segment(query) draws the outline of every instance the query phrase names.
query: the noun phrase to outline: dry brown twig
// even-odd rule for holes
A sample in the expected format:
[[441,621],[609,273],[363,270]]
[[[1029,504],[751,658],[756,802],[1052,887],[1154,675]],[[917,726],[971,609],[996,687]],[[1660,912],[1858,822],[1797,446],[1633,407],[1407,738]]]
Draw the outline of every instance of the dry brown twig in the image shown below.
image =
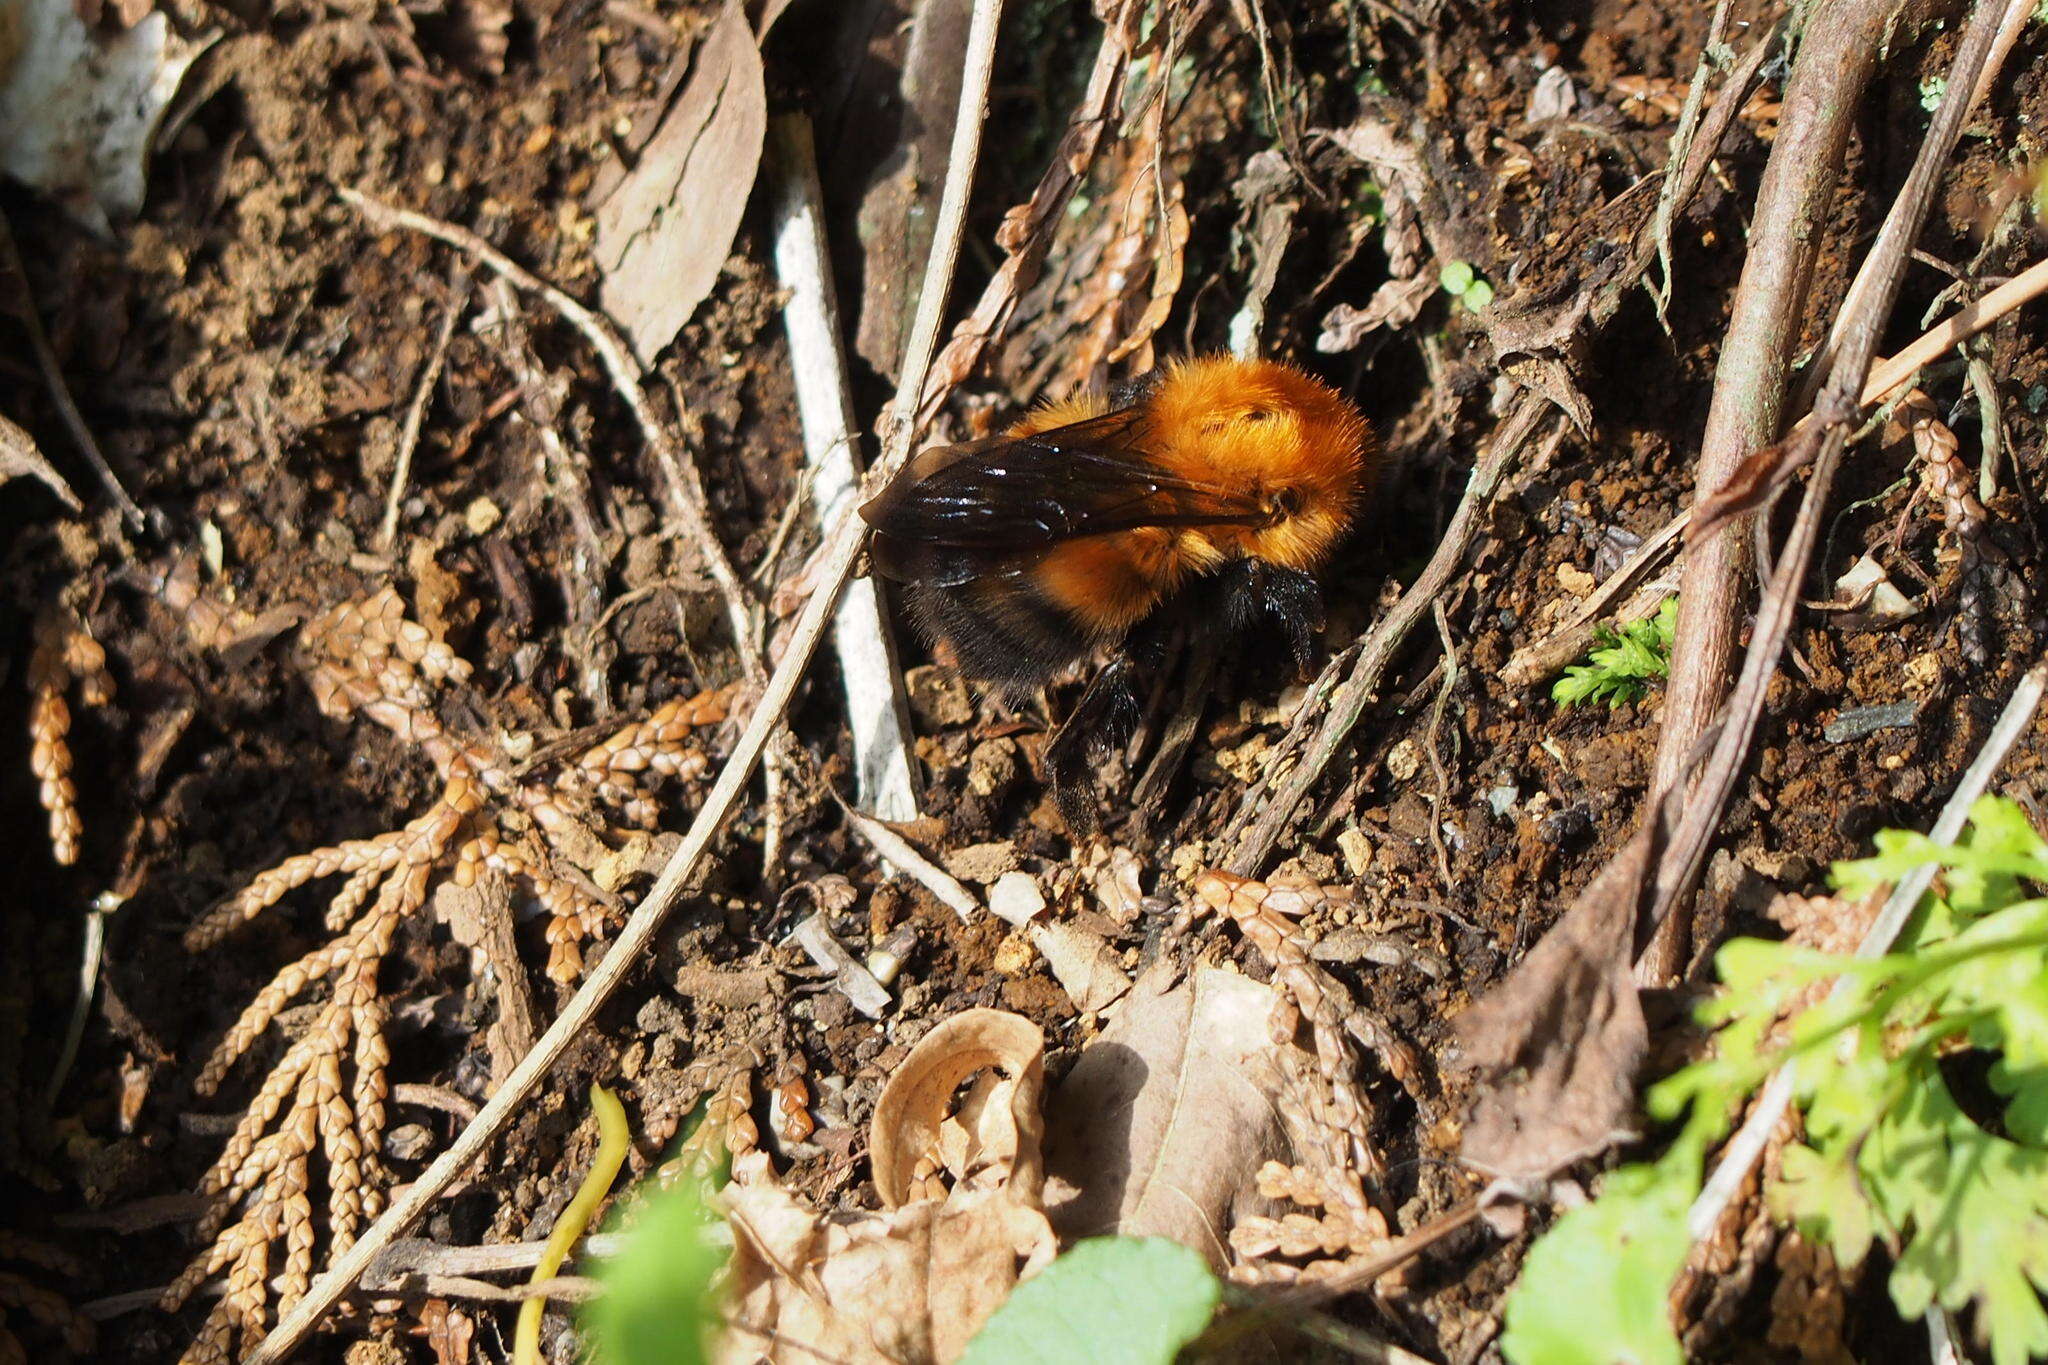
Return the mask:
[[[488,870],[524,880],[548,914],[549,976],[567,984],[581,971],[583,946],[609,919],[609,906],[555,871],[547,848],[572,823],[596,823],[600,802],[640,824],[652,820],[645,775],[701,776],[709,761],[691,740],[697,730],[724,720],[731,688],[673,701],[573,757],[552,780],[515,776],[508,762],[487,746],[448,734],[431,709],[437,690],[468,678],[468,665],[407,615],[394,588],[342,604],[307,625],[300,640],[316,702],[332,718],[367,717],[419,748],[436,765],[444,790],[426,812],[395,831],[298,854],[262,873],[187,930],[187,950],[204,951],[309,881],[343,877],[327,911],[327,928],[338,936],[285,967],[251,1001],[205,1063],[194,1088],[210,1096],[292,1002],[324,980],[331,988],[310,1029],[289,1046],[264,1081],[200,1189],[216,1201],[199,1232],[211,1245],[161,1297],[165,1310],[179,1309],[199,1285],[226,1269],[228,1286],[183,1359],[193,1365],[215,1365],[259,1339],[266,1325],[273,1244],[285,1244],[276,1297],[287,1308],[306,1292],[319,1236],[312,1200],[317,1152],[327,1190],[326,1229],[331,1250],[344,1251],[383,1201],[378,1163],[390,1094],[378,972],[401,922],[422,908],[436,875],[468,887]],[[527,839],[514,838],[502,821],[507,810],[517,810],[533,828]]]
[[[1708,846],[1747,753],[1818,541],[1822,509],[1870,380],[1876,342],[1904,271],[1908,253],[1969,112],[1971,98],[2002,25],[2004,7],[1987,3],[1976,10],[1949,73],[1949,92],[1936,112],[1900,195],[1912,209],[1889,217],[1870,250],[1872,282],[1859,313],[1845,319],[1835,363],[1813,409],[1813,426],[1795,441],[1812,452],[1813,474],[1756,616],[1743,669],[1719,716],[1724,724],[1658,870],[1652,936],[1637,962],[1638,981],[1666,982],[1683,969],[1691,946],[1690,918],[1678,909],[1704,865]],[[1653,793],[1683,781],[1691,748],[1711,721],[1701,707],[1719,701],[1732,636],[1734,531],[1733,525],[1695,548],[1688,567]],[[1831,68],[1818,68],[1820,74],[1788,84],[1785,127],[1771,164],[1793,139],[1795,121],[1814,121],[1816,137],[1836,115],[1827,106],[1852,101],[1829,79]],[[1787,237],[1804,235],[1811,220],[1796,216],[1802,199],[1767,171],[1753,253],[1764,251],[1763,226],[1769,219]],[[1779,356],[1776,374],[1755,376],[1738,367],[1731,383],[1769,405],[1771,424],[1752,445],[1773,441],[1788,352],[1782,343],[1766,350]],[[1758,328],[1796,328],[1772,302],[1752,300]],[[1890,7],[1865,0],[1866,6],[1838,22],[1880,26]],[[1691,645],[1687,645],[1686,616],[1696,595],[1703,600]],[[1708,479],[1710,441],[1702,443],[1701,488],[1715,487]],[[1764,200],[1789,197],[1791,202],[1764,213]],[[1774,251],[1803,255],[1791,242],[1780,242]],[[1759,278],[1778,273],[1766,261]],[[1715,409],[1723,403],[1718,381]],[[1666,754],[1683,741],[1676,758]]]
[[[717,779],[665,870],[629,919],[604,959],[474,1121],[280,1321],[249,1360],[249,1365],[278,1365],[357,1280],[379,1250],[420,1216],[484,1149],[548,1070],[623,981],[697,871],[698,864],[735,809],[741,791],[775,731],[829,623],[839,592],[850,577],[864,542],[863,524],[851,514],[841,517],[820,548],[817,585],[790,631],[789,643]],[[966,203],[986,111],[1000,0],[976,0],[970,29],[960,103],[934,241],[881,458],[869,474],[866,489],[879,490],[908,460],[916,428],[917,396],[923,392],[964,227]]]
[[49,607],[38,616],[26,676],[31,695],[29,718],[31,772],[38,781],[38,798],[46,813],[53,858],[62,866],[76,863],[84,824],[78,812],[69,739],[72,716],[64,694],[76,682],[82,705],[98,708],[111,703],[114,683],[107,667],[105,652],[73,611],[61,605]]
[[[1696,487],[1701,497],[1729,480],[1746,454],[1773,442],[1779,434],[1792,355],[1821,238],[1812,225],[1824,220],[1865,84],[1875,66],[1879,35],[1895,8],[1895,0],[1831,0],[1810,16],[1785,93],[1780,129],[1758,193],[1746,255],[1697,460]],[[1725,695],[1728,664],[1734,650],[1740,587],[1750,569],[1747,539],[1733,526],[1690,547],[1667,688],[1653,791],[1668,786]],[[1659,958],[1672,956],[1668,943],[1658,948]]]
[[380,552],[389,552],[396,536],[400,513],[425,412],[443,368],[455,328],[467,304],[470,282],[465,270],[452,284],[450,298],[428,359],[419,376],[414,396],[406,412],[400,435],[392,477],[377,541]]

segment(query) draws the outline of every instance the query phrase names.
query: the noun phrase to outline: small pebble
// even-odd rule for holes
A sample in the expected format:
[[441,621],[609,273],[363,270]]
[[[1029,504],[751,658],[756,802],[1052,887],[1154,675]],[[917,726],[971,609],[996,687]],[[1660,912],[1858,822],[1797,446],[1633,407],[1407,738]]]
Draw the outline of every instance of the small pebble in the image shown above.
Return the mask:
[[990,911],[1007,922],[1020,927],[1027,924],[1045,908],[1047,902],[1032,876],[1020,871],[1009,871],[998,878],[987,895]]
[[1842,712],[1825,726],[1823,736],[1828,743],[1842,743],[1856,740],[1885,729],[1909,727],[1917,720],[1918,705],[1909,699],[1897,702],[1861,707]]

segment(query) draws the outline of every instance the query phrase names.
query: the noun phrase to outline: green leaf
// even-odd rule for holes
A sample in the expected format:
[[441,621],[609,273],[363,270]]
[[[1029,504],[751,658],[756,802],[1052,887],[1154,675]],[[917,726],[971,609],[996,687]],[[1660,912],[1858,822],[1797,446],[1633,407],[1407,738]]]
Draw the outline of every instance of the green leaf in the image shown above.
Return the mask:
[[1684,1355],[1668,1318],[1668,1292],[1690,1249],[1684,1218],[1699,1186],[1699,1163],[1679,1149],[1658,1164],[1621,1167],[1609,1175],[1598,1200],[1567,1213],[1531,1248],[1505,1310],[1501,1350],[1516,1365],[1608,1365],[1624,1360],[1640,1365],[1680,1365]]
[[974,1337],[961,1358],[962,1365],[1052,1365],[1084,1360],[1094,1365],[1169,1365],[1181,1348],[1205,1330],[1221,1297],[1220,1285],[1199,1253],[1166,1238],[1103,1237],[1079,1242],[1031,1279],[1019,1284]]
[[1826,1242],[1841,1267],[1851,1270],[1860,1264],[1876,1234],[1871,1214],[1851,1161],[1826,1157],[1803,1144],[1787,1145],[1782,1156],[1782,1180],[1770,1190],[1771,1213],[1782,1221],[1794,1222],[1809,1236]]
[[603,1269],[600,1278],[605,1292],[586,1306],[582,1315],[602,1365],[701,1365],[706,1360],[705,1337],[717,1320],[712,1281],[727,1255],[712,1239],[718,1220],[708,1207],[706,1192],[696,1180],[685,1180],[674,1188],[641,1198],[617,1220],[627,1228],[625,1246]]
[[1462,297],[1472,285],[1476,277],[1476,271],[1470,263],[1460,260],[1447,263],[1440,269],[1439,278],[1440,284],[1445,291],[1455,297]]
[[[1935,1303],[1972,1313],[1994,1365],[2019,1365],[2048,1351],[2048,900],[2030,897],[2031,885],[2048,880],[2048,846],[2016,803],[1989,797],[1977,803],[1965,835],[1950,847],[1906,831],[1881,832],[1872,857],[1835,865],[1831,880],[1847,897],[1862,898],[1932,862],[1942,869],[1892,952],[1871,960],[1833,957],[1787,943],[1735,939],[1716,955],[1723,989],[1699,1014],[1715,1031],[1713,1053],[1651,1087],[1645,1107],[1658,1120],[1686,1119],[1678,1139],[1657,1166],[1623,1168],[1595,1203],[1569,1215],[1532,1249],[1509,1309],[1503,1347],[1519,1365],[1676,1358],[1659,1293],[1678,1267],[1668,1243],[1698,1182],[1701,1154],[1725,1133],[1741,1105],[1779,1065],[1789,1066],[1807,1141],[1788,1147],[1766,1194],[1771,1212],[1826,1240],[1843,1266],[1857,1266],[1880,1238],[1893,1253],[1888,1289],[1901,1316],[1916,1319]],[[1987,1130],[1957,1105],[1942,1071],[1943,1059],[1967,1048],[1989,1057],[1989,1087],[2006,1100],[2003,1133]],[[1633,660],[1618,641],[1605,647],[1610,666]]]

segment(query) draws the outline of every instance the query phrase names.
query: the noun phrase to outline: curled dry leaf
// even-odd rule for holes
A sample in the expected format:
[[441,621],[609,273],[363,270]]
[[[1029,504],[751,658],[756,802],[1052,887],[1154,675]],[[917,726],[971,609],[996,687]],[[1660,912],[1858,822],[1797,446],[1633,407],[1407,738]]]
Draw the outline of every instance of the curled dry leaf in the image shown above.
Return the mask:
[[1478,1097],[1465,1130],[1461,1157],[1467,1164],[1492,1176],[1537,1181],[1628,1136],[1633,1110],[1635,1074],[1647,1045],[1647,1033],[1631,970],[1639,901],[1652,877],[1653,841],[1662,822],[1652,819],[1603,870],[1511,974],[1456,1022],[1465,1060],[1477,1072],[1472,1091]]
[[596,256],[604,277],[599,299],[645,364],[671,341],[710,292],[729,252],[759,166],[766,129],[765,81],[755,31],[739,4],[731,4],[714,22],[695,54],[695,68],[634,167],[596,208]]
[[[879,1097],[870,1131],[870,1153],[876,1186],[886,1207],[895,1208],[932,1192],[919,1186],[919,1167],[932,1158],[948,1122],[981,1124],[969,1136],[967,1163],[953,1172],[958,1180],[980,1187],[1008,1181],[1019,1198],[1036,1205],[1043,1182],[1041,1101],[1043,1086],[1043,1039],[1038,1027],[1018,1015],[990,1009],[971,1009],[946,1020],[922,1038],[892,1076]],[[965,1105],[956,1119],[948,1120],[955,1090],[977,1071],[1001,1078],[982,1088],[970,1114]]]
[[1169,991],[1152,973],[1140,982],[1111,1026],[1087,1048],[1053,1098],[1048,1123],[1048,1170],[1079,1193],[1048,1211],[1065,1240],[1108,1233],[1169,1236],[1199,1251],[1220,1268],[1228,1263],[1227,1232],[1239,1217],[1271,1214],[1276,1208],[1256,1187],[1262,1165],[1290,1159],[1277,1099],[1283,1080],[1271,1026],[1279,1003],[1271,988],[1231,971],[1205,968]]
[[879,1099],[870,1131],[871,1159],[886,1212],[829,1218],[776,1183],[759,1154],[735,1163],[735,1182],[726,1195],[735,1244],[731,1275],[731,1327],[713,1355],[720,1362],[836,1360],[854,1365],[954,1360],[1019,1279],[1049,1264],[1058,1246],[1039,1204],[1044,1176],[1040,1149],[1043,1037],[1030,1021],[1002,1011],[975,1009],[956,1015],[925,1036],[900,1065]]

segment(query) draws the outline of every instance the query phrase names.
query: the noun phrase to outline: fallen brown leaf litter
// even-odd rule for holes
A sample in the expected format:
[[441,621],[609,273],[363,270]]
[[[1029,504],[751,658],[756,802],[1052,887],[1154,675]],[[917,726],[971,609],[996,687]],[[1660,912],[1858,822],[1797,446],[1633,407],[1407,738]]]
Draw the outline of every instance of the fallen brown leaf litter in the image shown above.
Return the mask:
[[[1656,696],[1607,716],[1552,711],[1537,691],[1603,616],[1656,609],[1681,507],[1763,157],[1803,124],[1775,87],[1765,6],[1677,15],[1612,0],[1583,22],[1482,8],[1452,28],[1394,6],[1343,16],[1128,3],[1028,19],[1043,53],[1008,40],[995,126],[1011,132],[1030,95],[1050,113],[978,167],[994,249],[916,406],[940,440],[975,436],[1031,401],[1226,340],[1329,361],[1403,460],[1378,527],[1335,573],[1329,643],[1341,651],[1413,577],[1491,433],[1520,431],[1415,618],[1440,624],[1374,659],[1341,743],[1320,743],[1341,671],[1280,709],[1254,667],[1204,710],[1162,689],[1103,784],[1157,805],[1106,842],[1069,850],[1038,800],[1042,716],[912,689],[928,820],[898,833],[959,912],[884,874],[823,794],[846,786],[826,672],[794,712],[774,811],[748,806],[647,1009],[603,1016],[567,1069],[628,1077],[652,1147],[700,1100],[735,1166],[732,1358],[828,1347],[842,1359],[944,1358],[1052,1250],[1095,1231],[1164,1232],[1263,1294],[1358,1288],[1340,1310],[1440,1359],[1477,1359],[1520,1251],[1477,1232],[1405,1263],[1468,1216],[1480,1172],[1529,1194],[1636,1129],[1636,1068],[1682,1040],[1642,1012],[1629,969],[1649,853],[1626,839],[1649,785]],[[751,676],[813,585],[774,297],[747,209],[768,110],[793,97],[820,118],[829,225],[863,286],[849,329],[878,371],[896,374],[939,189],[965,15],[915,3],[900,34],[792,7],[610,5],[586,16],[475,4],[322,18],[296,40],[236,29],[201,101],[154,161],[159,183],[124,249],[69,242],[22,216],[25,269],[9,312],[48,316],[48,361],[10,390],[0,472],[20,506],[125,481],[156,517],[65,521],[12,549],[25,812],[68,873],[32,882],[56,906],[116,889],[102,1017],[51,1128],[33,1104],[42,1013],[68,1008],[69,921],[9,919],[0,949],[0,1149],[34,1209],[60,1209],[68,1180],[131,1220],[211,1162],[196,1245],[124,1236],[119,1269],[0,1232],[0,1358],[236,1359],[367,1225],[438,1130],[402,1120],[402,1094],[470,1113],[541,1025],[518,948],[530,915],[535,983],[584,981],[751,694],[700,680]],[[1798,625],[1696,918],[1825,939],[1852,911],[1818,897],[1820,868],[1884,823],[1912,824],[1968,760],[1988,704],[2034,639],[2018,591],[2038,559],[2021,490],[2040,482],[2032,410],[2048,369],[2025,313],[1942,338],[1940,317],[2016,296],[2038,236],[1993,161],[2040,99],[2024,85],[1996,91],[1959,153],[1898,316],[1930,308],[1937,346],[1847,479]],[[1740,1198],[1701,1244],[1676,1300],[1688,1347],[1705,1356],[1752,1331],[1816,1359],[1894,1346],[1839,1266]],[[560,1124],[563,1076],[436,1211],[420,1266],[544,1235],[584,1149]],[[408,231],[350,240],[329,193],[338,181],[447,226],[604,305],[632,352],[536,315],[500,346],[510,296],[410,307],[459,266]],[[341,1325],[366,1358],[479,1359],[497,1306],[464,1269],[417,1297],[388,1263]],[[1850,190],[1878,214],[1953,44],[1933,30],[1906,36],[1880,70],[1890,102],[1850,143]],[[306,799],[260,842],[192,814],[193,798],[268,811],[313,712],[344,728],[352,818]],[[1869,226],[1846,199],[1822,220],[1796,345],[1818,345]],[[182,1319],[113,1312],[89,1345],[81,1291],[165,1283]],[[1800,472],[1768,446],[1721,493],[1722,510],[1755,512]],[[132,956],[170,924],[195,950],[152,989]],[[238,983],[226,1018],[163,999],[199,981]],[[444,936],[473,959],[469,987],[418,970]],[[250,1105],[219,1130],[193,1115],[183,1084]],[[573,353],[596,344],[645,444]],[[1476,314],[1442,292],[1459,265],[1496,292]],[[1669,334],[1634,299],[1661,253]],[[699,520],[684,538],[639,515],[663,497]],[[1675,193],[1657,174],[1680,127],[1695,139]],[[385,505],[401,529],[391,559],[365,553]],[[573,482],[581,521],[529,490]],[[2040,756],[2024,746],[2009,771],[2037,795]],[[907,158],[859,167],[862,139]],[[491,1080],[456,1065],[475,1036]],[[1278,790],[1301,808],[1265,829]]]

